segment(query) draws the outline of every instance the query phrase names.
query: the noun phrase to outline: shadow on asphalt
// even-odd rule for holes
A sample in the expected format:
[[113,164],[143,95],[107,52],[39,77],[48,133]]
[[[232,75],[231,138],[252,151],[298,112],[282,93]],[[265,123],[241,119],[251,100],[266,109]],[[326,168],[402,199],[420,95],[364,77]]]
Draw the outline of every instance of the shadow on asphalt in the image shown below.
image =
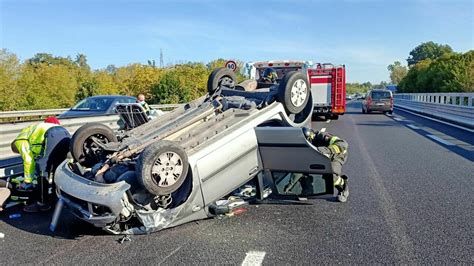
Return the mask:
[[[65,209],[62,212],[55,232],[49,231],[49,226],[53,212],[52,210],[40,213],[26,213],[22,211],[23,205],[19,205],[7,209],[0,213],[0,220],[5,223],[20,230],[35,234],[43,235],[61,239],[75,239],[87,235],[105,235],[106,233],[100,229],[95,227],[76,218]],[[21,216],[17,218],[9,218],[13,214],[20,214]]]

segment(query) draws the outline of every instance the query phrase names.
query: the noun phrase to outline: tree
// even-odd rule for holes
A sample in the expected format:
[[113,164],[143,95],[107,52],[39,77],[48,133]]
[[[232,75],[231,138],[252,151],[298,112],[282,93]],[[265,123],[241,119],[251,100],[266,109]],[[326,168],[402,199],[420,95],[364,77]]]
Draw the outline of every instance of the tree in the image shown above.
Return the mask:
[[381,81],[379,84],[373,85],[373,88],[376,89],[385,89],[387,86],[389,84],[385,81]]
[[426,59],[417,63],[417,64],[410,68],[406,76],[402,79],[398,85],[397,89],[399,92],[412,93],[417,93],[424,92],[426,84],[426,79],[422,79],[423,73],[427,71],[428,68],[431,63],[431,59]]
[[25,61],[33,66],[41,64],[54,65],[62,65],[70,67],[74,67],[76,65],[75,64],[70,57],[66,57],[54,56],[52,54],[44,53],[37,53],[31,58]]
[[22,97],[21,93],[17,85],[17,82],[20,77],[21,73],[21,66],[18,58],[14,54],[9,52],[5,49],[1,49],[0,52],[0,111],[8,111],[17,109],[21,105]]
[[416,65],[415,64],[423,60],[428,59],[434,60],[440,57],[444,54],[447,53],[451,53],[453,52],[452,48],[448,45],[444,45],[435,43],[431,41],[429,42],[423,43],[419,45],[412,50],[409,55],[410,55],[408,59],[407,58],[408,66]]
[[90,67],[87,63],[87,59],[85,55],[83,54],[77,54],[76,57],[75,62],[79,68],[89,71],[90,71]]
[[38,63],[40,64],[32,65],[28,64],[24,66],[21,76],[18,82],[18,87],[21,88],[21,97],[24,101],[22,104],[21,109],[38,109],[61,108],[71,107],[75,102],[75,97],[78,87],[76,71],[72,71],[70,67],[61,64],[55,65],[50,65],[47,63]]
[[408,71],[407,67],[400,65],[402,64],[398,61],[393,62],[395,63],[389,65],[387,68],[390,72],[390,79],[392,84],[398,84],[406,75]]
[[151,90],[152,94],[152,102],[157,103],[163,104],[176,103],[182,103],[186,102],[190,100],[190,91],[181,88],[181,85],[178,77],[175,72],[169,71],[163,77],[159,83],[153,86]]

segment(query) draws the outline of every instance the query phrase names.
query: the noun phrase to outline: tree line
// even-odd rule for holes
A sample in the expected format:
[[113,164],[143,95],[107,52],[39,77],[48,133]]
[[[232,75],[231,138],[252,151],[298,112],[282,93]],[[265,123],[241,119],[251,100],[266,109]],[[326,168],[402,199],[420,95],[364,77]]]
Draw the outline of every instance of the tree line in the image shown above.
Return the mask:
[[410,52],[407,60],[408,66],[403,66],[399,60],[388,66],[391,82],[398,85],[397,92],[414,93],[447,92],[474,92],[474,49],[463,53],[456,52],[448,45],[438,44],[430,41],[419,45]]
[[[80,53],[74,58],[56,56],[44,53],[39,53],[21,63],[16,55],[3,48],[0,52],[0,111],[45,109],[56,108],[69,108],[82,99],[94,95],[130,95],[135,96],[141,93],[145,94],[147,102],[154,104],[183,103],[197,98],[205,94],[208,76],[214,68],[224,66],[226,59],[217,59],[207,64],[191,62],[159,68],[151,61],[146,64],[132,64],[121,67],[110,65],[104,69],[94,70],[88,65],[86,56]],[[238,75],[239,80],[244,78],[239,74]]]

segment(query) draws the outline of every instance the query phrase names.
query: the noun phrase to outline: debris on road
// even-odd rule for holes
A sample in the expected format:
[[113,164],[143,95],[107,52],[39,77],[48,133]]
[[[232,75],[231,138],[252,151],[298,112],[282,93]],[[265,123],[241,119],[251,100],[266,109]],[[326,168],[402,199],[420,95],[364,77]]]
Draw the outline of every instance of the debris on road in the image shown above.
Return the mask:
[[130,236],[129,235],[125,235],[120,239],[117,241],[121,244],[123,244],[125,242],[130,242],[131,240]]
[[3,239],[5,236],[5,234],[0,232],[0,239]]

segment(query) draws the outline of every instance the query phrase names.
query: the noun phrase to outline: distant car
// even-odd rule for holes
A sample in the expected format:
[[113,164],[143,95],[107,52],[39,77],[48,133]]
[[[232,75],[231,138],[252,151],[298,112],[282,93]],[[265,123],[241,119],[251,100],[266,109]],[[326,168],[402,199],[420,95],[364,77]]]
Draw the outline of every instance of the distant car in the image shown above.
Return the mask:
[[352,96],[350,95],[346,95],[346,100],[352,100]]
[[393,96],[391,91],[383,89],[375,89],[368,92],[365,98],[362,103],[362,112],[364,113],[379,112],[392,114],[393,110]]
[[60,118],[84,117],[91,116],[95,116],[115,114],[114,108],[116,104],[121,103],[136,103],[136,98],[131,96],[111,95],[101,95],[99,96],[94,96],[86,98],[80,101],[73,107],[69,110],[63,113],[58,116]]

